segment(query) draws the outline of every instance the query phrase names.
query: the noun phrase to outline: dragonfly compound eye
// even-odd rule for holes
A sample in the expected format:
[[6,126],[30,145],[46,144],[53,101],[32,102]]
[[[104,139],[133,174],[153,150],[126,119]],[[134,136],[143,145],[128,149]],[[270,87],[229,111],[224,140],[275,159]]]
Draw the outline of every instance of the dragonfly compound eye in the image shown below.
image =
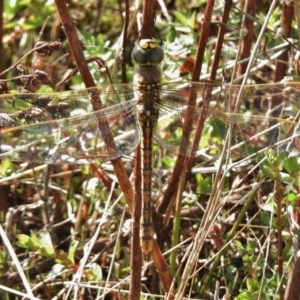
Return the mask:
[[151,66],[157,65],[161,63],[164,57],[164,53],[162,48],[161,47],[157,45],[155,41],[150,39],[144,39],[139,41],[138,45],[136,45],[132,51],[132,60],[139,65],[146,65]]

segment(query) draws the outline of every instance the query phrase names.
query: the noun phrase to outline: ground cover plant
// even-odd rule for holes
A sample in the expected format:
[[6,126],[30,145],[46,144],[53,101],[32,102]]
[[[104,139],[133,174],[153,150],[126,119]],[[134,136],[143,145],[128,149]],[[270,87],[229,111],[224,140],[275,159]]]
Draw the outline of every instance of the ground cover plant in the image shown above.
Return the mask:
[[[242,3],[216,1],[198,2],[171,1],[167,3],[147,1],[141,4],[109,1],[6,1],[2,7],[1,81],[0,144],[1,239],[0,252],[0,299],[295,299],[299,298],[298,270],[299,204],[299,97],[298,68],[299,42],[298,3],[269,1]],[[131,51],[142,39],[152,39],[165,52],[161,67],[163,73],[158,133],[154,140],[150,178],[152,207],[147,213],[151,214],[155,236],[151,250],[147,255],[141,251],[139,235],[140,230],[141,202],[145,182],[142,178],[139,127],[136,116],[135,90],[132,84],[135,72]],[[90,96],[94,90],[101,96],[102,106]],[[113,146],[105,137],[110,131],[115,140]],[[98,159],[95,154],[101,153],[106,159]],[[104,117],[96,112],[106,109]],[[45,160],[52,153],[53,162]],[[38,137],[42,142],[33,148]],[[109,130],[101,128],[106,121]],[[100,127],[101,135],[93,136]]]

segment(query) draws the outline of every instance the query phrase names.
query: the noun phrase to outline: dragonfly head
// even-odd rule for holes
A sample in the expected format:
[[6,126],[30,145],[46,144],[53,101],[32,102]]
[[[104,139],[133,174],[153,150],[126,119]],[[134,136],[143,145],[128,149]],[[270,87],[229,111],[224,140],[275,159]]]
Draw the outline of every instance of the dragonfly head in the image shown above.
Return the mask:
[[143,39],[139,41],[139,43],[133,48],[132,53],[132,58],[134,62],[141,66],[155,66],[159,65],[162,61],[164,57],[164,53],[163,50],[154,40],[150,39]]

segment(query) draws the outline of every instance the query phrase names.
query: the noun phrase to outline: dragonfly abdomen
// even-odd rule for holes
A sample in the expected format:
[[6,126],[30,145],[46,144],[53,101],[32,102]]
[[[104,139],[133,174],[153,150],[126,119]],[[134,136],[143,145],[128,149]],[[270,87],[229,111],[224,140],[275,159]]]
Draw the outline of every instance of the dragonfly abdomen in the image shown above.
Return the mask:
[[140,145],[141,147],[141,155],[142,177],[142,192],[143,198],[142,211],[141,228],[140,232],[141,244],[142,251],[144,255],[145,260],[149,260],[152,249],[153,237],[152,211],[151,198],[152,167],[152,147],[153,131],[158,119],[159,114],[158,110],[153,102],[149,103],[141,105],[139,111],[139,122],[141,129],[142,133]]

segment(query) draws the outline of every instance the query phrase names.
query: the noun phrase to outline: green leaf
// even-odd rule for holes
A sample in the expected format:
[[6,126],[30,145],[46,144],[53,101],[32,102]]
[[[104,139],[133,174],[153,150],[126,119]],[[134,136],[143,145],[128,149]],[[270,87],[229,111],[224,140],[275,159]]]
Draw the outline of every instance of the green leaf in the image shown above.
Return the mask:
[[102,269],[98,264],[94,263],[92,263],[91,266],[91,268],[86,272],[88,280],[93,281],[99,281],[103,279],[103,276]]
[[234,240],[234,243],[237,248],[239,251],[244,250],[244,246],[243,245],[240,241],[236,240]]
[[[4,1],[4,16],[5,20],[8,20],[12,18],[22,9],[23,9],[26,2],[26,0],[24,4],[24,1]],[[6,24],[6,22],[3,23]]]
[[74,263],[70,261],[67,254],[62,250],[61,251],[60,249],[59,254],[56,255],[55,262],[59,264],[64,265],[66,267],[67,267],[72,264]]
[[260,286],[260,285],[257,280],[256,280],[252,278],[248,278],[246,282],[247,287],[249,291],[254,292],[259,290]]
[[35,251],[40,249],[41,247],[42,246],[29,236],[24,234],[19,234],[18,236],[17,234],[18,241],[18,245],[21,247],[31,250]]
[[55,253],[54,250],[54,248],[50,246],[46,247],[41,248],[39,252],[42,257],[46,257],[53,258]]
[[[275,157],[271,158],[269,156],[269,159],[266,159],[262,162],[259,165],[260,170],[262,171],[265,176],[273,180],[275,180],[279,181],[280,179],[279,170],[276,165],[274,158]],[[261,157],[259,158],[257,158],[257,162],[259,162],[261,161]]]
[[41,231],[40,236],[40,241],[42,246],[45,247],[53,247],[52,241],[49,232],[44,230],[45,231]]
[[250,292],[247,291],[242,293],[241,294],[234,298],[234,300],[257,300],[257,296],[259,295],[256,295]]
[[291,243],[288,244],[288,242],[284,248],[283,255],[284,259],[288,261],[289,259],[293,254],[294,253],[294,249],[291,245]]
[[254,253],[257,245],[256,246],[256,241],[249,241],[247,244],[246,249],[247,253],[252,254]]
[[22,247],[33,251],[38,251],[41,256],[46,257],[53,257],[55,253],[54,247],[53,247],[50,235],[47,231],[42,231],[41,234],[41,238],[39,239],[37,235],[32,231],[31,232],[31,236],[21,234],[17,236],[18,240],[18,244]]
[[96,45],[99,46],[105,47],[104,46],[105,42],[105,38],[102,34],[98,34],[95,39],[96,41]]
[[31,239],[34,244],[37,248],[35,249],[39,249],[42,248],[42,245],[38,237],[34,232],[35,231],[31,231]]
[[18,236],[17,234],[18,242],[21,246],[28,245],[26,244],[30,241],[30,237],[27,235],[23,234],[19,234]]
[[298,161],[296,157],[292,157],[285,159],[284,165],[284,169],[289,173],[295,172],[299,172],[300,168]]
[[271,214],[266,212],[262,212],[261,214],[261,218],[264,225],[269,226],[270,226],[271,218]]
[[283,166],[286,161],[289,157],[289,152],[287,151],[283,151],[278,154],[277,159],[278,161],[280,166]]
[[7,176],[11,175],[12,172],[14,168],[12,162],[10,161],[11,160],[5,159],[1,162],[0,167],[0,176],[3,177],[7,177]]
[[52,87],[47,85],[45,85],[41,86],[38,90],[37,93],[53,93],[54,91]]
[[204,178],[199,172],[198,174],[196,174],[197,189],[197,193],[201,194],[206,193],[210,193],[211,191],[211,184],[212,186],[211,178],[207,177]]
[[189,27],[193,29],[194,27],[194,26],[196,19],[196,12],[193,12],[192,16],[189,18]]
[[297,194],[290,192],[292,193],[289,193],[286,197],[287,200],[289,204],[293,205],[292,206],[296,205],[298,198],[299,200],[299,195],[295,195]]
[[174,26],[172,25],[171,24],[170,29],[167,35],[166,40],[168,44],[170,44],[174,42],[176,38],[176,31]]
[[73,240],[75,241],[72,241],[69,249],[68,256],[67,256],[69,260],[73,263],[74,263],[74,258],[76,251],[77,248],[79,244],[79,241]]
[[186,26],[189,26],[189,20],[182,14],[180,12],[174,11],[174,15],[178,21],[182,24]]
[[273,213],[277,212],[277,208],[276,204],[272,201],[267,201],[266,203],[262,205],[262,210],[268,212]]

